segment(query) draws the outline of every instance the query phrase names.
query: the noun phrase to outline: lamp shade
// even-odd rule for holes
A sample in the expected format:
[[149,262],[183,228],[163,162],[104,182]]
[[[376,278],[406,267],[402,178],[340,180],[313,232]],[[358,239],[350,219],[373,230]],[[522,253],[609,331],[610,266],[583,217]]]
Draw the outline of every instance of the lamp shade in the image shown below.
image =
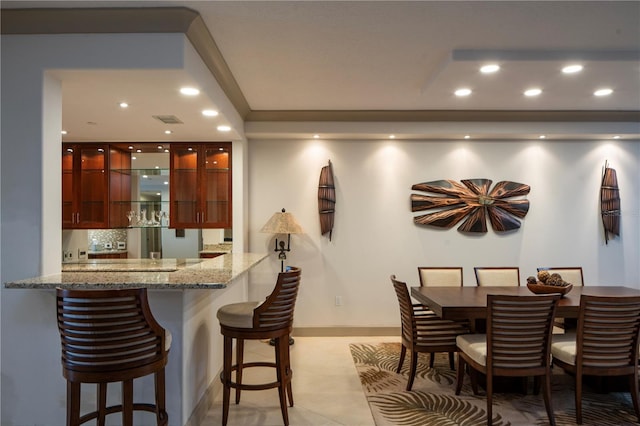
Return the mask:
[[287,212],[283,208],[281,212],[276,212],[262,228],[260,232],[264,233],[279,234],[300,234],[304,232],[292,214]]

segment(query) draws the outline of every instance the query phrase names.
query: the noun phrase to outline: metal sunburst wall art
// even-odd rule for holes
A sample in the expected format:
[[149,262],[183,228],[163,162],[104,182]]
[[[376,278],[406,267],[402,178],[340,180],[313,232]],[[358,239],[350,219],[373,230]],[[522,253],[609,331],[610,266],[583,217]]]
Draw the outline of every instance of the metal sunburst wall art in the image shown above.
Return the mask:
[[470,233],[487,233],[486,215],[488,214],[492,227],[496,232],[504,232],[516,230],[521,226],[520,220],[525,217],[529,209],[529,200],[521,198],[517,199],[512,198],[526,196],[530,191],[530,186],[521,183],[506,181],[500,181],[491,190],[492,180],[488,179],[466,179],[459,182],[451,180],[440,180],[416,184],[412,186],[412,190],[422,191],[439,195],[431,195],[411,194],[411,201],[412,212],[434,210],[433,212],[414,217],[414,223],[422,225],[428,225],[450,229],[465,218],[464,222],[458,227],[458,231]]

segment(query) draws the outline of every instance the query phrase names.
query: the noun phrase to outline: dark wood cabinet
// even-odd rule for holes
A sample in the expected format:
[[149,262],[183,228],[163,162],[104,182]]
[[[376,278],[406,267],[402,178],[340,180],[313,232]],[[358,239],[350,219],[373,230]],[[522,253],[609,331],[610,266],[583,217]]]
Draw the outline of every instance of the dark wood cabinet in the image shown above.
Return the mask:
[[107,171],[108,145],[104,144],[63,144],[62,165],[62,228],[73,229],[107,228],[108,223],[108,175]]
[[[127,221],[125,212],[120,219],[119,211],[110,215],[110,210],[113,206],[111,200],[127,200],[131,198],[130,181],[130,175],[112,171],[112,162],[117,170],[130,169],[130,154],[112,147],[107,144],[82,143],[84,144],[63,144],[62,163],[62,229],[100,229],[123,226]],[[117,207],[125,211],[130,208],[126,204]],[[115,224],[110,221],[111,215],[115,220]]]
[[231,142],[188,144],[184,143],[171,144],[170,151],[170,228],[230,228],[232,224],[231,148]]
[[130,152],[111,146],[109,153],[109,228],[123,228],[129,226],[129,220],[127,216],[127,212],[132,210],[132,191],[131,156]]

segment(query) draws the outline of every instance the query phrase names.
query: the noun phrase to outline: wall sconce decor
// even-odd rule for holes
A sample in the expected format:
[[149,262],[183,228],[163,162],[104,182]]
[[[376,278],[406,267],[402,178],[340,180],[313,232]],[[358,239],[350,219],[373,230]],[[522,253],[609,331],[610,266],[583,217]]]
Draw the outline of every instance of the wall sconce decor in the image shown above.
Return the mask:
[[318,206],[320,219],[321,235],[329,234],[329,239],[331,242],[332,230],[334,223],[335,205],[336,201],[335,192],[335,188],[332,165],[331,161],[329,160],[328,165],[323,167],[322,167],[319,180],[318,195]]
[[608,162],[605,161],[600,195],[601,201],[601,213],[604,229],[605,243],[608,244],[608,240],[613,236],[620,236],[620,199],[616,171],[608,166]]
[[411,194],[411,201],[412,212],[431,210],[435,212],[414,217],[414,223],[445,228],[451,228],[466,217],[466,219],[458,228],[459,232],[487,233],[486,217],[488,213],[492,228],[497,232],[504,232],[518,229],[521,224],[518,218],[525,218],[529,208],[529,201],[525,199],[508,199],[514,197],[527,195],[530,191],[530,186],[521,183],[506,181],[500,181],[489,191],[492,183],[491,179],[463,179],[461,184],[452,180],[440,180],[416,184],[412,186],[412,190],[423,191],[442,195],[431,195]]
[[281,262],[281,272],[284,272],[284,262],[286,259],[286,252],[290,252],[290,246],[291,234],[302,234],[304,232],[292,214],[287,212],[283,208],[281,212],[276,212],[263,227],[260,232],[274,234],[287,234],[286,248],[284,240],[278,241],[277,236],[275,240],[275,247],[274,251],[279,253],[278,257]]

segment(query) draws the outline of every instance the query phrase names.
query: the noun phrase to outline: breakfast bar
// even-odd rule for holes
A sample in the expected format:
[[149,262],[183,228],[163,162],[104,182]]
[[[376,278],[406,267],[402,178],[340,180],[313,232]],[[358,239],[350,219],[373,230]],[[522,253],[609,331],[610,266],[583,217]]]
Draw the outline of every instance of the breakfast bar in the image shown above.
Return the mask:
[[[46,335],[58,337],[55,315],[55,288],[95,289],[143,287],[149,289],[149,300],[152,312],[160,324],[171,332],[173,338],[166,371],[167,407],[170,425],[196,425],[208,409],[219,386],[217,375],[222,365],[222,342],[216,317],[217,308],[225,304],[248,300],[248,271],[265,259],[268,254],[248,253],[230,253],[209,259],[115,259],[91,260],[63,265],[60,273],[4,283],[5,288],[28,290],[39,290],[36,297],[47,298],[50,311],[38,313],[38,327],[46,330]],[[153,381],[145,377],[135,382],[136,394],[153,395]],[[109,390],[109,398],[119,398],[120,389],[115,386]],[[64,395],[65,386],[63,376],[59,374],[60,395]],[[52,419],[53,424],[64,424],[64,418]]]

